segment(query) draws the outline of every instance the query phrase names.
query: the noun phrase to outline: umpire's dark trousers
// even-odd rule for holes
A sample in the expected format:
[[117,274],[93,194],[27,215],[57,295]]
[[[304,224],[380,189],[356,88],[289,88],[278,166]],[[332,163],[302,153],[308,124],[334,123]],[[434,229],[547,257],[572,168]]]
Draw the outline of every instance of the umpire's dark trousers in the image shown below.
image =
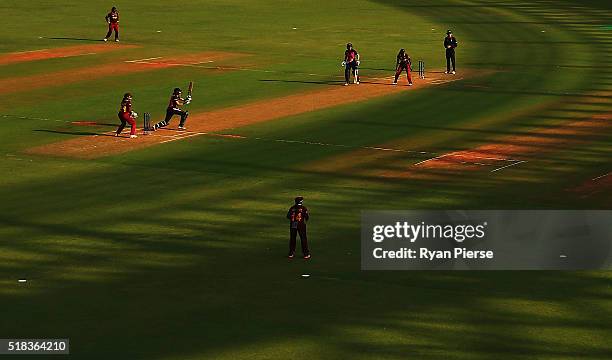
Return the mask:
[[449,48],[451,49],[446,49],[446,56],[447,68],[447,72],[450,72],[451,70],[450,66],[452,61],[452,71],[455,71],[455,52],[454,48]]
[[289,255],[294,255],[296,249],[297,235],[299,234],[301,243],[302,253],[304,256],[309,255],[309,251],[307,237],[307,231],[306,226],[299,226],[296,228],[290,228],[290,238],[289,251]]

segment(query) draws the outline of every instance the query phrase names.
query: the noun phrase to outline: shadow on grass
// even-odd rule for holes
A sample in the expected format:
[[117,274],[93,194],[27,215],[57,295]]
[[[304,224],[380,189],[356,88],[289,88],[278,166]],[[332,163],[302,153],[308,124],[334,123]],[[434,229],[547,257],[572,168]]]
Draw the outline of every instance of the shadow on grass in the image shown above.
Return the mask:
[[[65,135],[80,136],[92,135],[103,136],[113,136],[115,135],[97,132],[85,131],[66,131],[56,130],[40,129],[36,129],[32,131],[39,132],[43,132],[61,134]],[[115,126],[118,127],[118,125]]]
[[313,84],[324,85],[331,85],[342,86],[344,83],[344,81],[338,80],[298,80],[276,79],[261,79],[258,81],[265,82],[272,82],[293,83]]
[[[493,207],[551,207],[570,204],[559,198],[556,183],[516,183],[504,178],[465,174],[441,181],[435,178],[408,182],[361,175],[358,166],[371,167],[381,160],[355,164],[345,173],[307,170],[311,162],[328,160],[343,151],[320,148],[306,153],[297,145],[277,152],[268,144],[257,147],[209,143],[174,154],[169,146],[156,156],[121,161],[115,158],[93,163],[105,168],[36,178],[30,182],[2,187],[2,245],[7,254],[2,265],[3,279],[31,278],[27,288],[7,285],[1,289],[0,305],[4,310],[2,332],[14,337],[70,337],[74,357],[91,359],[130,358],[164,359],[169,357],[286,358],[302,357],[403,359],[407,357],[459,359],[518,357],[606,358],[612,350],[605,340],[610,332],[610,275],[603,272],[360,272],[358,210],[444,207],[472,208]],[[486,94],[443,94],[437,99],[415,98],[424,102],[400,102],[413,107],[414,119],[431,122],[410,132],[438,130],[430,111],[444,104],[452,108],[455,127],[515,94],[494,89]],[[305,194],[312,213],[311,232],[313,261],[287,263],[285,210],[296,191]],[[364,123],[349,127],[340,121],[326,129],[350,138],[365,134],[369,143],[390,141],[407,135],[393,126],[370,129]],[[435,20],[444,6],[414,5],[386,1]],[[539,78],[527,73],[516,81],[526,88],[538,85]],[[489,3],[486,7],[520,11],[524,5]],[[406,121],[387,107],[373,107],[391,111],[386,123]],[[578,110],[570,98],[563,98],[563,110]],[[483,4],[451,4],[450,8],[483,8]],[[588,73],[584,80],[584,91],[598,74]],[[463,104],[469,96],[479,96],[478,110],[473,103]],[[541,50],[559,57],[566,52],[554,48]],[[298,134],[314,129],[294,125]],[[473,10],[462,16],[466,20],[475,18]],[[299,276],[306,271],[313,276],[305,281]],[[548,169],[531,170],[544,177]],[[504,36],[502,29],[491,36]],[[547,4],[536,4],[545,12]],[[484,57],[489,49],[478,49]]]
[[103,40],[101,39],[81,38],[75,37],[44,37],[45,39],[54,40],[67,40],[76,41],[95,42],[103,42]]

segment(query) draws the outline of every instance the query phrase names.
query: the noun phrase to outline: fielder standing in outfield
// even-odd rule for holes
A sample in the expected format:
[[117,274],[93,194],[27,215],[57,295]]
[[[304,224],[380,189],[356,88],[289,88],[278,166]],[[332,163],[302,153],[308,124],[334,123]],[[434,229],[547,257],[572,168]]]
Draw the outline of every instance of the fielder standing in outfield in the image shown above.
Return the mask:
[[306,223],[309,219],[309,213],[307,208],[303,204],[303,196],[299,196],[295,198],[295,204],[289,210],[286,217],[290,222],[290,236],[289,251],[288,258],[293,259],[295,255],[297,236],[299,233],[303,257],[305,259],[310,259],[311,257],[310,252],[308,247]]
[[191,95],[189,95],[184,100],[181,96],[182,92],[180,88],[175,88],[170,98],[166,113],[165,119],[155,124],[151,130],[155,131],[159,128],[166,127],[174,115],[180,115],[180,122],[178,128],[181,130],[185,130],[185,123],[188,116],[189,112],[181,109],[181,106],[189,104],[191,101]]
[[119,136],[125,127],[127,122],[131,125],[130,138],[136,138],[136,123],[135,118],[137,117],[137,113],[132,110],[132,97],[131,93],[125,93],[121,103],[118,115],[121,123],[116,132],[115,136]]
[[360,56],[358,52],[354,49],[352,43],[347,43],[343,61],[342,64],[345,68],[345,86],[349,85],[350,79],[350,74],[352,70],[354,78],[354,84],[359,84],[359,71],[358,67],[360,64],[360,59],[359,61]]
[[114,31],[115,36],[114,37],[116,42],[119,42],[119,15],[118,11],[116,7],[112,7],[111,11],[107,14],[105,18],[107,23],[108,23],[108,31],[103,41],[107,41],[110,37]]
[[397,84],[399,76],[400,76],[403,70],[405,70],[407,74],[408,83],[409,87],[413,85],[411,75],[411,59],[403,47],[399,52],[396,59],[396,68],[395,77],[393,85]]
[[[447,30],[447,35],[444,40],[444,46],[446,53],[446,57],[447,69],[445,74],[450,74],[448,73],[456,74],[455,61],[456,61],[455,56],[455,48],[459,45],[456,39],[453,35],[451,30]],[[450,67],[452,61],[452,73]]]

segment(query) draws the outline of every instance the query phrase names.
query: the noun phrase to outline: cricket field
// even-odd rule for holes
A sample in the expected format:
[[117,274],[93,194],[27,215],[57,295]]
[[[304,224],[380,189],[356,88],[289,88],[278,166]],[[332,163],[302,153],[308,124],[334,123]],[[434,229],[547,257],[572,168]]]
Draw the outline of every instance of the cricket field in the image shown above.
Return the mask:
[[[276,0],[104,1],[1,0],[4,23],[0,44],[0,305],[0,338],[70,338],[70,359],[607,359],[612,356],[612,271],[360,271],[360,215],[362,210],[427,209],[610,209],[612,200],[612,4],[608,1],[548,1]],[[311,212],[309,235],[312,260],[287,259],[288,225],[284,214],[300,194]],[[185,89],[191,80],[195,83],[186,131],[177,131],[178,120],[148,136],[142,133],[142,114],[147,111],[155,122],[163,119],[170,94],[176,86]],[[138,138],[114,137],[123,93],[131,91],[138,122]],[[351,41],[361,56],[361,84],[345,86],[341,64],[346,43]],[[391,85],[398,48],[405,48],[413,60],[415,86],[409,88],[404,74],[396,87]],[[445,74],[443,39],[448,28],[459,40],[456,75]],[[113,4],[120,10],[120,42],[101,42],[108,28],[103,18]],[[416,60],[425,61],[426,79],[416,77]]]

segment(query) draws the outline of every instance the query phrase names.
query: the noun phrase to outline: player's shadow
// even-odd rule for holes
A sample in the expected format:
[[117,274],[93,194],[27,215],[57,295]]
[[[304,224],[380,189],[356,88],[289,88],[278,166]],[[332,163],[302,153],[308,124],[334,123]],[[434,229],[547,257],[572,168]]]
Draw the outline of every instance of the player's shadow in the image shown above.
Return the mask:
[[101,42],[104,40],[98,39],[83,38],[69,37],[48,37],[45,39],[54,40],[63,40],[80,41],[97,42]]
[[32,131],[40,132],[44,132],[60,134],[78,136],[94,135],[103,136],[113,136],[115,135],[109,134],[101,133],[90,131],[60,131],[56,130],[40,129],[36,129]]
[[365,67],[359,67],[360,70],[367,70],[384,71],[393,72],[396,70],[393,68],[383,68]]
[[343,85],[345,81],[341,80],[292,80],[270,79],[261,79],[258,81],[267,82],[274,82],[295,83],[314,84],[325,85]]

